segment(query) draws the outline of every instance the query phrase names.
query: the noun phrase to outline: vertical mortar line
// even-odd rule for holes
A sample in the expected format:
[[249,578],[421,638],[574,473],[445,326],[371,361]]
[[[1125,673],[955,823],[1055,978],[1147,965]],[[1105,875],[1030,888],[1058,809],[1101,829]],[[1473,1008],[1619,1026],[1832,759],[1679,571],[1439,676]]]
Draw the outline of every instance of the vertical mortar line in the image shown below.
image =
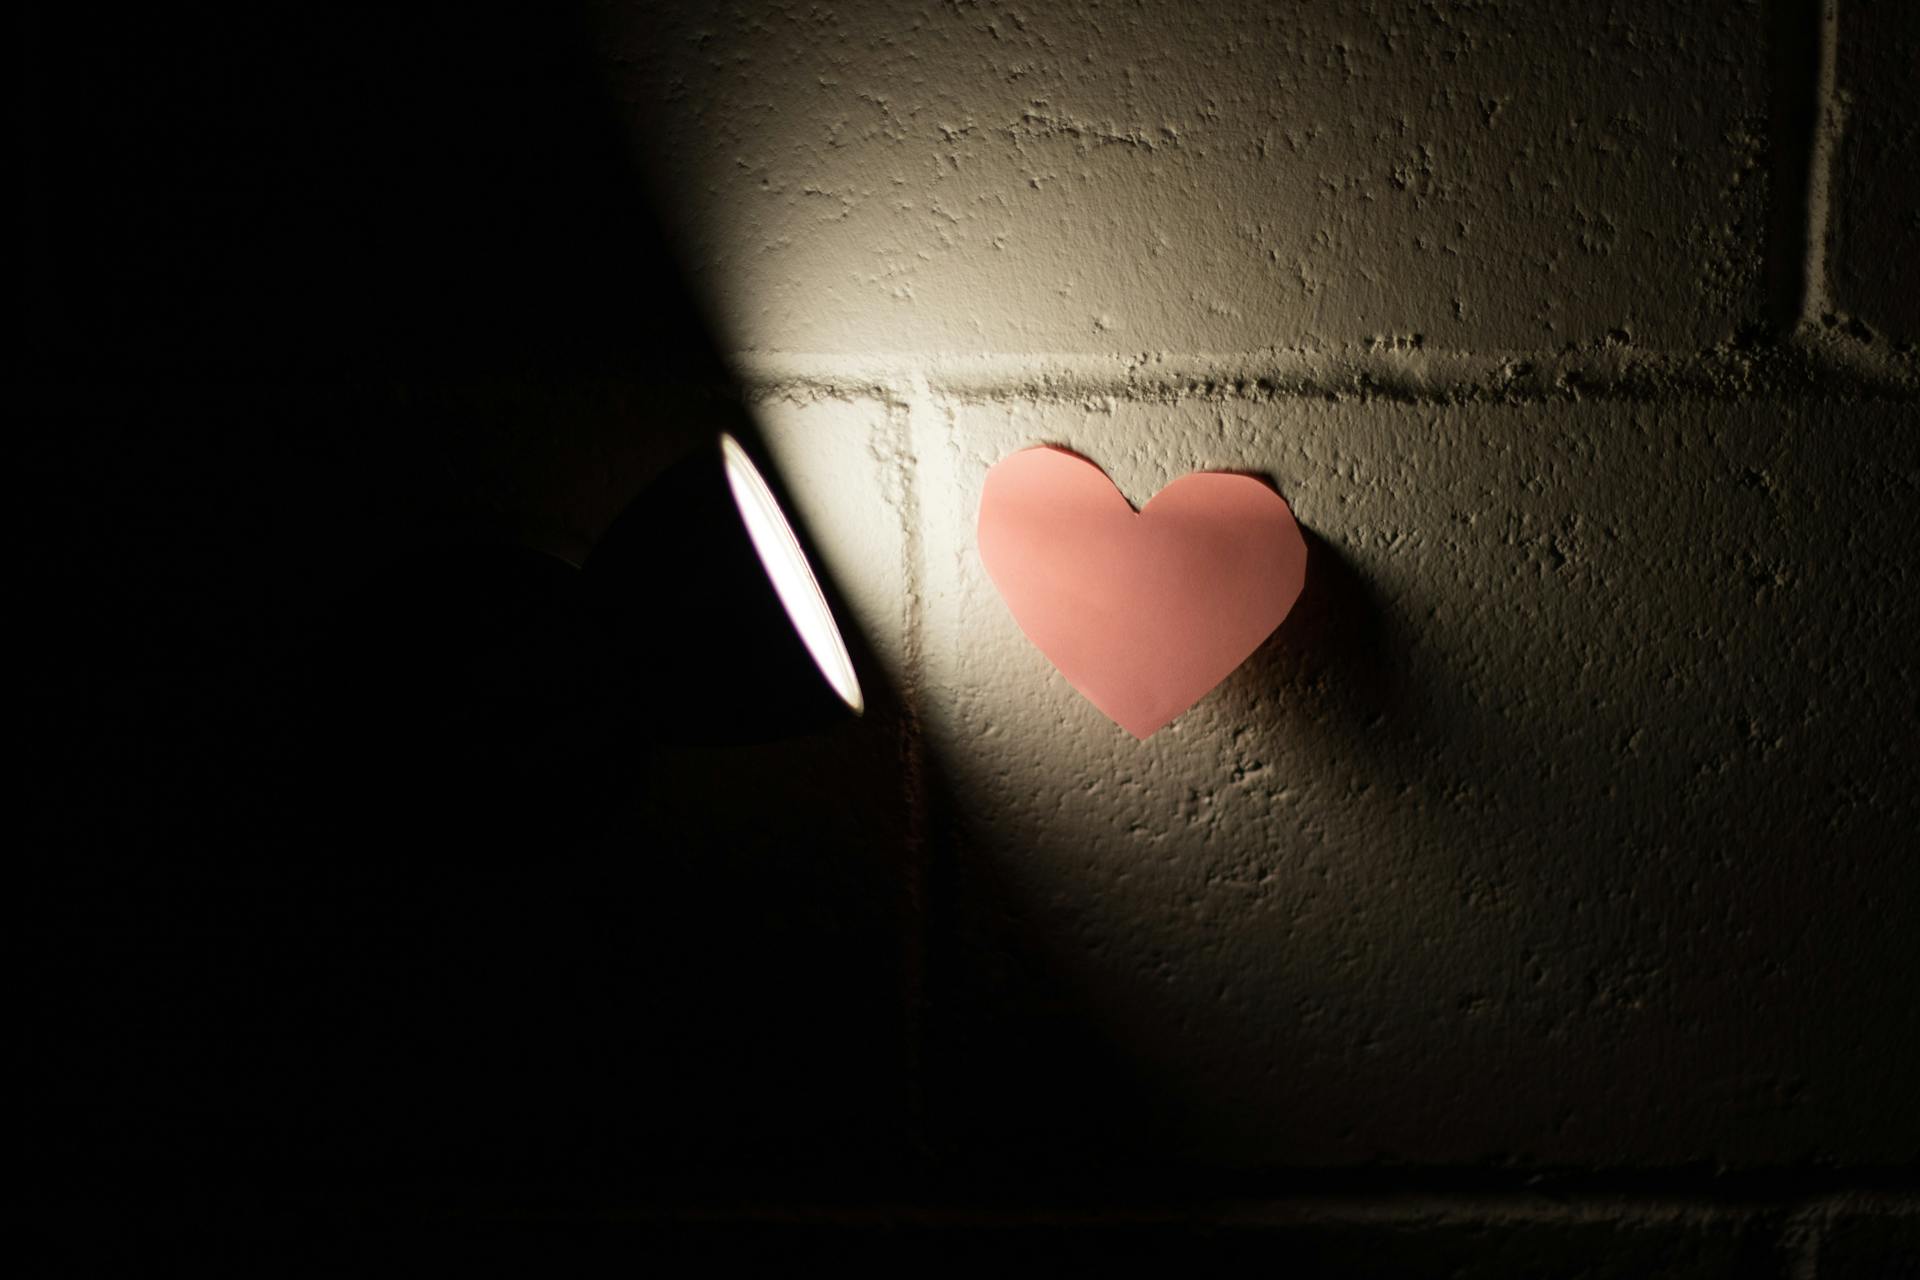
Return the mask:
[[1763,262],[1766,291],[1765,322],[1770,337],[1788,339],[1801,323],[1806,303],[1810,205],[1814,184],[1814,139],[1819,126],[1821,19],[1826,0],[1768,0],[1766,11],[1769,76],[1770,83],[1765,134],[1769,159],[1767,227]]
[[902,530],[902,674],[899,752],[906,813],[906,848],[902,851],[905,924],[902,943],[907,1132],[915,1152],[927,1150],[926,1024],[928,955],[929,803],[921,697],[925,677],[924,646],[925,541],[921,521],[915,442],[916,411],[928,393],[925,377],[917,374],[905,387],[889,388],[887,449]]
[[1820,1249],[1827,1210],[1825,1205],[1817,1201],[1812,1203],[1804,1203],[1790,1211],[1782,1237],[1788,1280],[1817,1280]]
[[1816,29],[1818,60],[1815,84],[1814,119],[1808,162],[1806,209],[1806,249],[1799,328],[1803,333],[1815,329],[1831,311],[1829,264],[1831,199],[1830,194],[1834,160],[1844,127],[1844,109],[1838,85],[1839,0],[1822,0]]

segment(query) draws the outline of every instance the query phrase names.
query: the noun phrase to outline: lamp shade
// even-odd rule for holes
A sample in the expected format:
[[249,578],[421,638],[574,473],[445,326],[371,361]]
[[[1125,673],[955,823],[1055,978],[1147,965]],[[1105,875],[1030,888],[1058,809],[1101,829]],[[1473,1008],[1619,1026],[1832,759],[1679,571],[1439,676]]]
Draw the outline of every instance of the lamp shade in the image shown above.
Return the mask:
[[843,638],[798,537],[765,478],[741,443],[723,434],[661,475],[618,518],[585,563],[583,583],[589,608],[613,647],[613,656],[627,673],[631,713],[645,721],[652,737],[698,742],[761,741],[813,731],[863,711],[863,695]]

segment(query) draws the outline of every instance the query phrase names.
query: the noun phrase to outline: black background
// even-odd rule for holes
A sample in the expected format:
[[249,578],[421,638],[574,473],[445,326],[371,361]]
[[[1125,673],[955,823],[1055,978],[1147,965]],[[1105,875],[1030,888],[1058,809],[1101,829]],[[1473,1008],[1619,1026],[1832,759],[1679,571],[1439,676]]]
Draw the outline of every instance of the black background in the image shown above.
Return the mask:
[[892,943],[857,883],[831,920],[794,908],[796,885],[834,882],[833,851],[803,821],[732,830],[690,794],[744,766],[726,753],[661,755],[648,736],[534,758],[462,709],[461,664],[543,587],[538,573],[475,584],[448,570],[465,548],[515,546],[579,558],[622,505],[688,444],[738,421],[725,374],[666,257],[575,17],[565,5],[468,6],[37,8],[17,17],[23,224],[16,239],[22,411],[11,432],[29,529],[14,617],[25,696],[25,891],[15,897],[26,987],[27,1117],[39,1189],[62,1203],[163,1206],[198,1197],[284,1207],[314,1195],[385,1213],[403,1188],[478,1189],[738,1184],[771,1169],[849,1167],[868,1150],[846,1131],[847,1061],[898,1057]]

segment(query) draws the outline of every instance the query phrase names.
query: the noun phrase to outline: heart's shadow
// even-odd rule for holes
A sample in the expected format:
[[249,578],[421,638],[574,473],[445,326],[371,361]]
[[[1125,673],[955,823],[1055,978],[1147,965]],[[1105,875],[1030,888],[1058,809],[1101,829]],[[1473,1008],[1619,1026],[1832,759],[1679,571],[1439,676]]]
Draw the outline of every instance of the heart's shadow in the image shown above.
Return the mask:
[[1257,694],[1301,701],[1313,720],[1332,730],[1373,731],[1392,723],[1407,704],[1406,663],[1394,660],[1404,640],[1387,603],[1376,588],[1338,547],[1304,524],[1300,528],[1309,552],[1303,590],[1286,619],[1228,680]]

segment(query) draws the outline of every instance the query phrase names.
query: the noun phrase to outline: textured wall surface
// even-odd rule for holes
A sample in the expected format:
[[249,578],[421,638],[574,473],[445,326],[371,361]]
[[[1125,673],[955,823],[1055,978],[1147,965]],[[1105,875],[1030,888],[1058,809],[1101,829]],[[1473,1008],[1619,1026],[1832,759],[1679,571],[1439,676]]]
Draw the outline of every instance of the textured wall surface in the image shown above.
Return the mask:
[[648,138],[727,330],[745,348],[816,351],[1223,351],[1420,338],[1449,347],[1547,349],[1620,335],[1651,344],[1706,345],[1758,318],[1768,74],[1765,13],[1759,4],[1578,6],[1325,3],[1304,5],[859,3],[719,6],[644,25],[634,74],[647,101],[670,108]]
[[1866,337],[1877,333],[1910,349],[1920,332],[1920,302],[1911,286],[1912,263],[1920,250],[1920,207],[1911,188],[1911,174],[1920,157],[1920,106],[1911,88],[1916,66],[1920,66],[1920,20],[1909,5],[1870,3],[1841,6],[1832,54],[1838,141],[1832,205],[1834,294],[1836,305],[1865,327]]
[[[1920,679],[1914,546],[1920,500],[1919,3],[1884,0],[584,0],[576,5],[406,4],[366,11],[35,8],[20,89],[40,143],[24,157],[30,499],[26,730],[35,770],[25,943],[34,1166],[82,1207],[72,1242],[119,1248],[100,1216],[256,1223],[276,1212],[553,1216],[558,1243],[764,1262],[1230,1263],[1293,1275],[1882,1277],[1920,1274]],[[623,505],[717,426],[739,431],[772,464],[844,615],[869,710],[817,737],[745,747],[677,746],[645,696],[579,735],[487,722],[458,691],[497,593],[437,605],[434,555],[504,542],[582,560]],[[1025,641],[980,566],[974,520],[989,467],[1043,442],[1084,453],[1136,504],[1198,468],[1258,473],[1291,502],[1310,545],[1306,590],[1286,623],[1213,693],[1143,744],[1101,716]]]
[[[1909,974],[1920,887],[1910,710],[1920,702],[1909,556],[1916,493],[1913,120],[1915,12],[1911,5],[1329,3],[781,4],[606,12],[609,71],[711,316],[753,390],[773,453],[906,714],[923,904],[916,1036],[925,1140],[956,1163],[1055,1169],[1596,1171],[1625,1179],[1675,1170],[1911,1169],[1920,1152],[1920,1010]],[[997,459],[1036,442],[1068,446],[1102,465],[1136,506],[1188,470],[1239,468],[1268,476],[1293,505],[1311,544],[1307,594],[1280,632],[1214,693],[1144,745],[1101,717],[1020,634],[980,568],[973,527],[983,474]],[[1763,1273],[1710,1231],[1685,1249],[1646,1245],[1685,1274]],[[1870,1274],[1885,1235],[1834,1228],[1818,1274]],[[1835,1211],[1812,1209],[1770,1237],[1807,1251]]]

